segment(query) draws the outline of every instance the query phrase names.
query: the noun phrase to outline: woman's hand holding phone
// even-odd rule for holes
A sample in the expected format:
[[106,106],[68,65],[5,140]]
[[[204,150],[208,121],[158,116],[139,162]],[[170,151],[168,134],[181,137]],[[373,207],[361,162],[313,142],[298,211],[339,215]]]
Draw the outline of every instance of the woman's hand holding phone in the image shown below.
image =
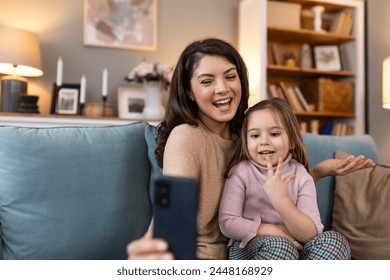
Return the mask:
[[163,239],[157,238],[153,238],[152,227],[150,227],[146,234],[140,238],[129,243],[127,247],[128,260],[170,260],[174,259],[174,255],[168,251],[168,243]]

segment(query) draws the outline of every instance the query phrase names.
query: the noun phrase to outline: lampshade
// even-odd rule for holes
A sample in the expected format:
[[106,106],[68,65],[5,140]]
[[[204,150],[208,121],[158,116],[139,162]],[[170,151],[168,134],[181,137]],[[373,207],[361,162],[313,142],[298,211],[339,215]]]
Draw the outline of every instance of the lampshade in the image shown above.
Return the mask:
[[383,61],[382,70],[382,107],[385,109],[390,109],[390,57],[388,57]]
[[8,27],[0,26],[0,73],[28,77],[35,77],[43,75],[41,58],[40,47],[37,35],[28,31]]

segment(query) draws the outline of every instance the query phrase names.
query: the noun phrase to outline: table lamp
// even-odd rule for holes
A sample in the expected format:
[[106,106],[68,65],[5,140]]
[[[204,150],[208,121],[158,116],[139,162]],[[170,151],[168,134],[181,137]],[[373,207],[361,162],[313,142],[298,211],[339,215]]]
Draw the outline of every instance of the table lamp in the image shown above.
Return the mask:
[[1,26],[0,27],[0,74],[7,74],[3,76],[1,82],[1,102],[0,111],[7,112],[16,112],[18,108],[19,96],[27,94],[27,81],[25,77],[37,77],[43,75],[41,58],[40,47],[37,35],[31,32],[19,29]]

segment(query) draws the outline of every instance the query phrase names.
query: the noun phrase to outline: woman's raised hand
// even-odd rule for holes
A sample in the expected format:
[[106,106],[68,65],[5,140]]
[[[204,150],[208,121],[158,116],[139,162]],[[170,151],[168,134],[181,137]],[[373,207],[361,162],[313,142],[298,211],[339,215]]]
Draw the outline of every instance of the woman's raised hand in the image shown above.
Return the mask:
[[376,164],[370,159],[365,159],[363,155],[355,156],[351,155],[344,159],[329,159],[319,162],[310,172],[315,182],[319,181],[322,178],[328,176],[340,175],[344,175],[354,171],[359,170],[370,167],[372,167]]

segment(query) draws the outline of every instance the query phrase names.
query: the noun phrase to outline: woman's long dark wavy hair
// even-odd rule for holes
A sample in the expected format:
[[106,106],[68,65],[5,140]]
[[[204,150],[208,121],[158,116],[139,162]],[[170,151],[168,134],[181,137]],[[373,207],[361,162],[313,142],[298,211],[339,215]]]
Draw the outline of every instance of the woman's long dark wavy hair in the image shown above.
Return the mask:
[[222,57],[234,64],[241,82],[241,88],[242,94],[239,106],[237,111],[230,123],[230,131],[238,135],[242,125],[244,113],[248,106],[249,90],[249,86],[247,68],[241,56],[233,46],[222,40],[215,38],[208,38],[202,40],[196,41],[188,45],[184,50],[180,56],[174,71],[172,78],[166,112],[165,119],[157,128],[157,136],[156,140],[157,146],[155,153],[157,162],[160,167],[163,167],[163,156],[167,140],[172,130],[177,126],[185,123],[194,126],[199,126],[198,108],[197,104],[189,98],[192,90],[190,82],[195,69],[197,68],[200,60],[207,55]]

